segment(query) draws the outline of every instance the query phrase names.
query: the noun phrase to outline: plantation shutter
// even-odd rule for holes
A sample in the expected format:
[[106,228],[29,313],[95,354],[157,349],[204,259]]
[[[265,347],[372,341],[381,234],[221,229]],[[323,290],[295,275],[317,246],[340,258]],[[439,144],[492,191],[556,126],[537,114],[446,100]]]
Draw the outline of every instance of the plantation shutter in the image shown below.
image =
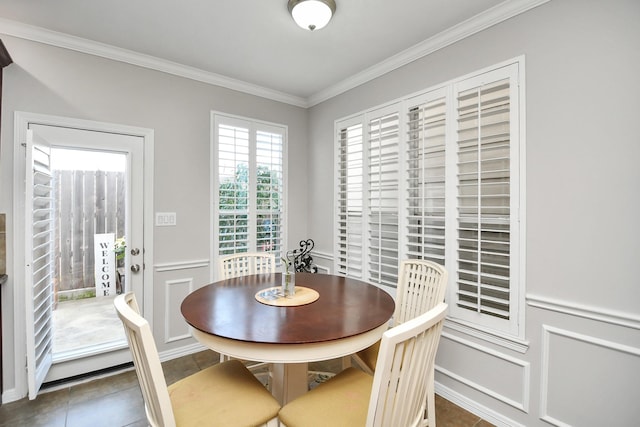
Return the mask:
[[233,124],[217,123],[217,185],[218,199],[216,205],[217,210],[218,238],[218,255],[225,255],[250,251],[249,244],[249,127],[240,123]]
[[255,222],[257,251],[280,253],[282,248],[283,203],[284,197],[283,142],[283,135],[281,131],[271,131],[267,129],[258,129],[256,133],[256,191],[256,217]]
[[52,174],[50,168],[50,148],[44,140],[33,142],[33,130],[29,129],[27,133],[26,150],[26,191],[32,193],[25,198],[33,203],[25,205],[26,225],[25,247],[27,255],[25,296],[26,300],[27,366],[29,398],[34,400],[52,364],[53,325],[52,321],[54,280],[53,275],[54,269],[53,256],[54,218]]
[[364,178],[363,124],[359,120],[354,123],[344,122],[338,125],[337,194],[337,246],[336,269],[338,273],[351,277],[362,278],[363,250],[363,204]]
[[214,119],[214,143],[212,147],[213,159],[212,163],[214,196],[214,245],[218,256],[244,252],[269,252],[274,254],[278,260],[283,254],[285,203],[285,148],[286,128],[252,120],[215,114]]
[[446,157],[447,103],[443,90],[435,93],[429,93],[416,99],[411,99],[407,104],[406,175],[407,184],[406,201],[407,215],[406,254],[409,259],[427,259],[445,266],[445,231]]
[[481,314],[486,315],[481,323],[501,329],[511,320],[515,293],[512,285],[512,264],[517,246],[517,185],[517,146],[516,109],[513,109],[517,83],[507,68],[463,82],[457,90],[457,198],[457,263],[456,304],[460,317],[474,319]]
[[367,116],[368,134],[367,161],[368,176],[367,197],[368,210],[367,214],[368,234],[368,278],[371,282],[394,287],[397,285],[398,269],[398,219],[399,211],[398,207],[399,195],[399,156],[400,116],[398,111],[394,108],[381,110]]
[[[524,198],[521,166],[524,162],[519,72],[523,61],[515,60],[475,74],[340,121],[337,125],[337,184],[336,188],[337,226],[336,268],[339,273],[361,277],[369,282],[396,287],[398,259],[426,259],[444,265],[449,272],[448,292],[449,318],[462,328],[480,328],[494,333],[524,337],[523,289],[524,281],[522,269],[525,225],[523,216]],[[357,179],[359,173],[367,178],[362,182]]]

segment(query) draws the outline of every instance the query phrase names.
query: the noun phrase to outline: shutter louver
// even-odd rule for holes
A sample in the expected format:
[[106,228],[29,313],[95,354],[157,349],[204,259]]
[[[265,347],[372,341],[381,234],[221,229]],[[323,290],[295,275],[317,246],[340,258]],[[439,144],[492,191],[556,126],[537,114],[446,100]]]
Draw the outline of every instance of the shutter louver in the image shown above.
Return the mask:
[[457,182],[458,186],[457,251],[458,276],[457,305],[462,308],[504,319],[510,319],[510,246],[511,238],[510,185],[510,83],[508,78],[494,83],[483,85],[458,93]]
[[363,208],[363,177],[364,173],[363,142],[363,127],[360,123],[340,129],[339,134],[338,158],[337,219],[337,265],[338,273],[351,277],[362,278]]
[[399,172],[399,146],[400,128],[399,113],[395,112],[371,119],[368,123],[369,130],[368,161],[368,232],[368,279],[373,282],[393,287],[397,286],[398,268],[398,222]]
[[445,265],[445,165],[446,133],[446,99],[443,97],[408,108],[406,156],[407,168],[407,258],[430,260]]

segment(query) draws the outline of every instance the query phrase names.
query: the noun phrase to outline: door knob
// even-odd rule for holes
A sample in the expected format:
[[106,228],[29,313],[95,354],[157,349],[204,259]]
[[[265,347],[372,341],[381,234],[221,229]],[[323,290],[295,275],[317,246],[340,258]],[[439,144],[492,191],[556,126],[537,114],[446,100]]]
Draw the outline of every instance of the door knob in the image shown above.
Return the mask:
[[132,249],[131,250],[131,255],[133,255],[134,256],[139,254],[140,253],[140,249],[138,248],[134,248]]
[[131,268],[130,266],[132,272],[136,273],[140,271],[140,265],[138,264],[133,264],[132,266],[131,264]]

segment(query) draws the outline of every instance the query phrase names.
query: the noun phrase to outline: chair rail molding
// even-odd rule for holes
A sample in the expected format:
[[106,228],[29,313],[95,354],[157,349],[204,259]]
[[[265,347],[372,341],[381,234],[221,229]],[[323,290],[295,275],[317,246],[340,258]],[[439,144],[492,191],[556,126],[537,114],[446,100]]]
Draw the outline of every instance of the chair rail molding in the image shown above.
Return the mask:
[[198,260],[188,260],[176,262],[158,263],[154,265],[155,272],[164,272],[181,270],[186,269],[200,268],[204,268],[209,267],[209,259],[200,259]]
[[640,316],[620,311],[609,310],[599,307],[592,306],[536,295],[528,294],[526,297],[527,304],[531,307],[539,308],[573,316],[579,317],[634,329],[640,329]]

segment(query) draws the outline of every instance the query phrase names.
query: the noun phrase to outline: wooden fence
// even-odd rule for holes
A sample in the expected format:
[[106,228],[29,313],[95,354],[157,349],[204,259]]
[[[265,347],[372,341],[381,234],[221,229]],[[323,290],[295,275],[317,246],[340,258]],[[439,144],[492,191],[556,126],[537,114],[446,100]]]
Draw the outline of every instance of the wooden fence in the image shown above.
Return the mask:
[[125,227],[125,174],[121,172],[87,171],[74,171],[60,170],[54,172],[56,223],[56,263],[57,291],[75,290],[95,287],[94,270],[94,234],[114,233],[116,239],[124,237]]

